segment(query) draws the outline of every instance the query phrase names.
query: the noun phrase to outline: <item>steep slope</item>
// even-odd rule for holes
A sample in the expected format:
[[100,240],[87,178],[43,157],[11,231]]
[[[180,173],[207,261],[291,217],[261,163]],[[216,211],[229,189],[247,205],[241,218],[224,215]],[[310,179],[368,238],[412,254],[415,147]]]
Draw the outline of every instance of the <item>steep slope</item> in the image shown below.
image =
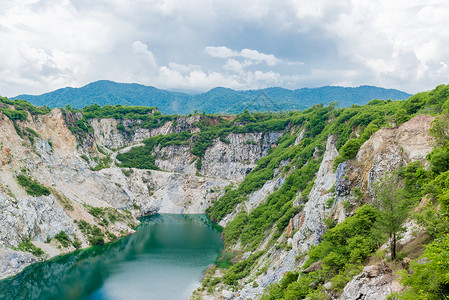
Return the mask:
[[[203,213],[213,200],[222,195],[227,186],[239,181],[253,168],[256,161],[264,155],[282,133],[276,132],[230,133],[223,143],[218,137],[211,140],[201,159],[205,167],[199,169],[192,160],[199,158],[190,153],[194,144],[175,144],[164,147],[159,146],[154,153],[159,171],[117,167],[121,162],[114,159],[117,155],[139,147],[144,139],[186,131],[202,133],[197,123],[201,119],[200,115],[176,118],[153,128],[139,127],[143,120],[129,119],[85,119],[81,113],[59,109],[40,111],[23,102],[10,101],[2,97],[0,108],[0,143],[1,147],[0,156],[0,241],[1,253],[0,278],[14,274],[30,263],[82,247],[113,240],[120,236],[131,233],[138,222],[136,217],[153,212],[166,213]],[[68,245],[62,245],[57,236],[66,236],[69,241]],[[134,131],[122,130],[123,123]],[[16,250],[29,251],[31,255]],[[226,170],[221,169],[227,164]]]
[[[439,86],[434,91],[418,94],[405,101],[372,101],[364,106],[353,106],[347,109],[318,105],[304,111],[277,114],[245,112],[236,116],[196,114],[188,116],[163,116],[156,109],[116,106],[104,107],[94,106],[81,110],[40,110],[22,102],[3,99],[0,107],[2,124],[0,161],[2,206],[0,229],[3,257],[16,259],[17,263],[0,266],[4,274],[10,275],[39,258],[15,251],[12,246],[38,254],[30,244],[40,247],[48,256],[74,249],[77,240],[84,248],[97,240],[82,222],[98,227],[104,240],[131,232],[137,216],[153,212],[206,213],[222,226],[226,249],[215,265],[206,272],[202,286],[191,297],[195,299],[292,299],[309,297],[313,299],[381,299],[391,292],[403,290],[395,270],[403,267],[422,271],[420,265],[428,268],[425,274],[442,274],[442,270],[429,267],[435,257],[429,251],[441,252],[447,232],[444,226],[449,210],[447,198],[449,172],[447,138],[449,118],[425,115],[447,114],[449,106],[449,86]],[[380,231],[379,219],[383,212],[378,203],[375,186],[383,182],[383,177],[398,170],[398,181],[391,193],[410,200],[404,211],[422,212],[421,222],[405,219],[408,230],[402,239],[398,239],[398,247],[409,258],[389,262],[388,234]],[[54,236],[62,231],[68,234],[73,246],[62,248]],[[423,257],[410,265],[410,260],[420,257],[423,243],[433,242]],[[121,217],[112,222],[111,213]],[[433,281],[444,286],[438,276]],[[414,271],[403,276],[414,276]]]
[[[447,140],[448,117],[437,118],[438,124],[433,116],[420,115],[420,112],[446,112],[448,86],[439,86],[435,90],[417,95],[404,102],[389,103],[373,101],[368,106],[334,112],[324,109],[313,117],[302,116],[299,128],[291,131],[292,141],[285,149],[273,156],[267,155],[253,172],[249,174],[236,190],[229,191],[209,209],[209,214],[224,226],[224,235],[227,248],[221,260],[230,260],[235,264],[228,268],[214,267],[207,271],[203,286],[194,293],[192,299],[213,299],[221,297],[228,299],[330,299],[383,299],[393,292],[403,292],[404,288],[398,280],[400,276],[394,271],[410,264],[410,260],[417,258],[424,249],[421,243],[428,243],[441,232],[440,239],[432,244],[437,253],[446,253],[441,240],[448,231],[441,223],[446,211],[439,213],[440,205],[446,207],[447,175],[435,176],[446,169],[447,150],[434,150],[435,142],[429,131],[432,126],[441,126],[433,129],[443,142]],[[388,238],[381,234],[378,219],[385,212],[378,206],[375,186],[384,181],[383,177],[399,171],[397,187],[399,197],[409,198],[409,208],[418,205],[424,193],[432,192],[435,205],[424,198],[422,202],[427,203],[426,228],[409,219],[405,225],[407,230],[403,238],[398,240],[397,247],[410,256],[402,261],[388,262]],[[254,178],[256,170],[270,171],[269,180],[257,188],[248,190],[248,183]],[[424,260],[420,259],[414,266],[416,271]],[[430,285],[426,291],[430,295],[435,292]],[[308,124],[324,124],[320,129]],[[277,188],[272,189],[274,181],[280,183]],[[266,167],[276,160],[274,168]],[[227,214],[220,214],[225,207]]]

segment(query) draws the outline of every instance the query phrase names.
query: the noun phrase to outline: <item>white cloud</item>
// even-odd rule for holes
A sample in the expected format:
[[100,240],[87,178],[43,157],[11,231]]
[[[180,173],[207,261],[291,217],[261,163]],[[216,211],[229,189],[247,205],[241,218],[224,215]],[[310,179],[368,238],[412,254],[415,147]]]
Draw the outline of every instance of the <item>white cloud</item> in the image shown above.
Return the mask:
[[228,48],[223,46],[217,47],[207,46],[209,47],[205,47],[204,52],[205,53],[212,57],[219,58],[227,58],[237,56],[239,56],[238,52],[236,52]]
[[136,41],[132,43],[132,51],[133,53],[139,60],[143,65],[143,67],[148,68],[149,71],[153,71],[157,69],[157,65],[156,61],[152,52],[148,50],[148,46],[140,41]]
[[244,49],[240,52],[240,56],[261,62],[265,62],[268,66],[273,66],[280,62],[281,61],[272,54],[267,54],[261,53],[256,50],[246,49]]
[[204,48],[204,52],[210,56],[216,58],[223,58],[240,57],[249,59],[254,61],[258,63],[265,62],[269,66],[273,66],[282,61],[272,54],[268,54],[262,53],[256,50],[250,49],[244,49],[239,52],[239,51],[232,50],[224,46],[217,47],[209,46]]
[[167,88],[208,89],[218,85],[242,89],[279,85],[290,88],[335,84],[359,85],[368,84],[397,88],[412,92],[431,88],[440,83],[447,83],[449,76],[449,17],[449,3],[445,0],[376,0],[372,1],[354,0],[281,0],[215,1],[193,0],[94,0],[31,0],[19,1],[8,0],[3,2],[0,14],[0,94],[12,96],[22,93],[41,93],[66,86],[80,86],[94,80],[107,79],[118,81],[135,82]]

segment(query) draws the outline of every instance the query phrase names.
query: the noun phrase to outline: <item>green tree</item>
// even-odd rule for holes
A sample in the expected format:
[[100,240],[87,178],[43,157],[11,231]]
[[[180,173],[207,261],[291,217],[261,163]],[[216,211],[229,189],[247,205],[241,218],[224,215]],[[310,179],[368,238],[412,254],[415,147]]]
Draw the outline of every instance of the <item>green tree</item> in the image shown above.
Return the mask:
[[418,299],[447,299],[449,296],[449,235],[445,234],[440,238],[436,240],[427,246],[421,260],[413,261],[410,268],[411,272],[401,271],[402,278],[401,281],[404,285],[411,287],[398,297],[405,300]]
[[434,138],[435,139],[435,143],[437,147],[442,147],[446,145],[448,143],[449,139],[449,115],[447,114],[436,118],[431,124],[432,126],[429,132]]
[[406,110],[402,108],[401,108],[397,110],[395,114],[395,118],[398,125],[399,125],[407,121],[408,121],[409,117]]
[[379,234],[388,234],[390,242],[391,258],[394,260],[396,256],[397,249],[396,244],[401,232],[405,231],[403,224],[407,217],[411,204],[409,198],[407,198],[403,188],[399,188],[400,182],[397,172],[396,173],[388,174],[377,183],[374,187],[375,198],[374,199],[374,204],[379,210],[379,215],[376,220],[375,227],[379,232]]

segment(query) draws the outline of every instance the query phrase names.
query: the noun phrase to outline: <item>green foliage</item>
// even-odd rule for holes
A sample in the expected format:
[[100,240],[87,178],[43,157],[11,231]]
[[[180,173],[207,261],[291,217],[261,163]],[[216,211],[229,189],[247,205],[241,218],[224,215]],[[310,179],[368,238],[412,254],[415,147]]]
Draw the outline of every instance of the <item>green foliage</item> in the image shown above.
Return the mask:
[[104,244],[104,235],[100,228],[95,225],[92,227],[90,224],[83,220],[79,220],[78,222],[78,226],[82,233],[83,233],[87,236],[88,240],[91,245],[99,245]]
[[234,251],[222,251],[219,256],[215,262],[215,263],[218,268],[225,269],[229,268],[234,263],[232,263],[236,256],[236,252]]
[[197,170],[200,171],[202,167],[202,159],[200,158],[199,157],[196,161],[195,165]]
[[4,97],[0,97],[0,112],[4,113],[10,120],[15,121],[22,121],[27,119],[28,113],[32,114],[30,115],[46,114],[50,112],[50,110],[47,106],[39,107],[33,106],[32,104],[24,100],[14,100],[12,101]]
[[335,199],[336,198],[333,197],[329,198],[326,202],[325,208],[326,207],[328,209],[330,209],[333,205],[335,201]]
[[133,169],[128,169],[122,168],[121,170],[123,174],[127,177],[128,177],[133,174],[134,170],[133,172]]
[[433,120],[431,124],[432,125],[430,130],[429,131],[430,134],[434,137],[435,141],[437,147],[443,147],[447,145],[449,141],[449,117],[448,113],[438,117]]
[[449,170],[449,145],[442,148],[435,148],[427,157],[431,164],[431,171],[437,174],[444,172],[448,170]]
[[344,268],[347,264],[360,263],[377,247],[378,240],[374,234],[373,230],[373,226],[378,216],[378,210],[370,204],[366,204],[355,211],[354,215],[348,218],[343,222],[330,229],[323,235],[321,243],[317,246],[312,248],[309,252],[309,258],[304,267],[310,266],[314,261],[323,260],[323,270],[328,274],[336,274],[339,270]]
[[410,116],[408,115],[406,110],[403,108],[399,109],[398,109],[394,116],[397,123],[397,125],[399,125],[409,120]]
[[13,121],[20,120],[26,120],[27,116],[27,115],[26,111],[7,109],[9,108],[0,108],[0,111],[6,115],[9,119]]
[[441,299],[449,297],[449,234],[445,234],[440,238],[436,240],[427,246],[421,258],[411,263],[410,272],[401,271],[402,278],[401,281],[403,285],[411,287],[398,297],[402,299],[412,300],[417,299]]
[[28,240],[21,242],[18,246],[18,250],[26,252],[29,252],[36,256],[40,256],[44,254],[43,250],[42,249],[35,246],[30,240]]
[[398,172],[399,177],[401,178],[404,185],[404,189],[403,191],[406,195],[407,198],[412,199],[412,202],[417,202],[423,197],[425,192],[424,188],[431,178],[431,174],[428,172],[420,161],[416,161],[410,163],[405,167],[400,168]]
[[[109,153],[108,155],[100,159],[97,165],[98,166],[92,167],[91,166],[91,170],[96,171],[98,171],[105,168],[109,168],[112,162],[112,160]],[[95,157],[93,158],[98,160],[98,158]]]
[[103,118],[126,119],[144,119],[149,116],[151,116],[157,111],[155,107],[135,106],[109,105],[100,106],[95,104],[89,106],[85,106],[82,110],[83,114],[86,118]]
[[257,252],[252,254],[246,259],[233,265],[227,269],[223,277],[223,282],[228,285],[236,285],[238,284],[238,280],[243,278],[249,275],[254,264],[261,255],[263,255],[264,251],[259,251]]
[[72,244],[76,249],[80,249],[82,245],[80,241],[76,239],[72,242]]
[[102,232],[100,228],[95,225],[94,224],[91,235],[88,238],[90,244],[93,245],[99,245],[104,244],[103,232]]
[[445,102],[449,99],[449,85],[439,85],[434,89],[430,91],[416,94],[407,101],[403,105],[406,110],[408,114],[413,114],[421,110],[425,110],[425,112],[437,113],[441,113]]
[[[272,285],[268,289],[269,293],[261,297],[262,300],[274,300],[283,299],[287,300],[304,299],[314,293],[315,289],[319,284],[323,283],[323,279],[322,272],[313,272],[309,274],[304,274],[300,275],[296,273],[287,272],[281,281]],[[326,299],[326,297],[319,299]]]
[[398,188],[399,184],[399,176],[394,172],[393,174],[388,175],[374,186],[374,191],[375,195],[374,202],[379,210],[379,214],[375,224],[375,226],[380,232],[380,234],[388,234],[390,241],[391,258],[396,259],[396,243],[400,233],[406,231],[402,224],[408,216],[408,213],[413,203],[410,198],[408,198],[403,188]]
[[46,196],[50,195],[50,190],[41,184],[37,181],[25,175],[21,174],[17,175],[17,180],[20,185],[25,188],[26,192],[30,195],[36,197],[45,195]]
[[125,153],[119,153],[116,158],[121,162],[120,166],[123,167],[132,168],[147,169],[160,170],[155,164],[155,158],[152,154],[152,149],[144,146],[142,147],[134,147],[129,151]]
[[361,145],[361,141],[358,139],[349,139],[340,150],[339,152],[339,156],[337,157],[335,161],[334,166],[339,166],[337,165],[347,160],[355,158],[359,149]]
[[105,214],[105,212],[103,208],[99,207],[93,207],[89,206],[88,208],[88,212],[92,215],[97,218],[100,218],[104,216]]
[[54,238],[60,242],[63,247],[67,247],[72,243],[69,237],[64,231],[60,231],[59,233],[54,236]]

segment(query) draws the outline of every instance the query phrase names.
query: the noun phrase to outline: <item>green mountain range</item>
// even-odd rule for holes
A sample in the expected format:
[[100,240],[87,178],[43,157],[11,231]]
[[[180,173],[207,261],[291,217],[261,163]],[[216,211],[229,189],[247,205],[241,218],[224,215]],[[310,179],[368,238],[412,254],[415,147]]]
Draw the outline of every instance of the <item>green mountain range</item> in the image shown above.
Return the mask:
[[188,114],[196,110],[211,113],[239,113],[246,109],[253,111],[280,111],[296,109],[304,109],[320,103],[327,104],[331,102],[338,102],[339,107],[349,107],[354,104],[362,105],[374,99],[385,99],[400,100],[409,98],[411,95],[395,89],[387,89],[371,86],[350,87],[328,86],[316,88],[305,88],[292,90],[276,87],[263,89],[238,91],[226,88],[218,87],[204,93],[197,94],[168,91],[134,83],[118,83],[105,80],[100,80],[79,88],[67,87],[40,95],[20,95],[13,98],[26,100],[37,106],[62,107],[69,105],[75,108],[81,108],[92,104],[107,105],[132,105],[156,107],[164,114]]

